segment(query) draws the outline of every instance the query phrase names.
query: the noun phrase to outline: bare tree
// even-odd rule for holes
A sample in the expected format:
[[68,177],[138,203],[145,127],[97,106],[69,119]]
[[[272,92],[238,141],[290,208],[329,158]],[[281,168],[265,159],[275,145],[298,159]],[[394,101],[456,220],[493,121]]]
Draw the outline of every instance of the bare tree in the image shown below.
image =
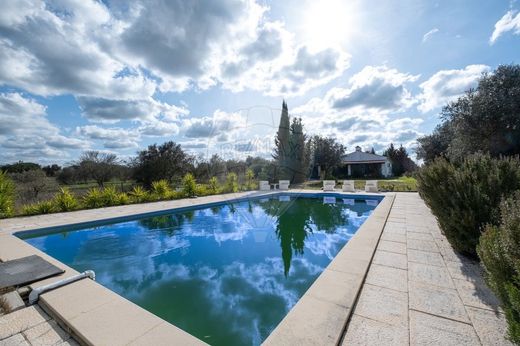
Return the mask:
[[118,176],[119,174],[120,161],[115,154],[107,153],[102,153],[98,151],[86,151],[81,156],[77,164],[80,175],[95,180],[100,187],[103,187],[105,183]]

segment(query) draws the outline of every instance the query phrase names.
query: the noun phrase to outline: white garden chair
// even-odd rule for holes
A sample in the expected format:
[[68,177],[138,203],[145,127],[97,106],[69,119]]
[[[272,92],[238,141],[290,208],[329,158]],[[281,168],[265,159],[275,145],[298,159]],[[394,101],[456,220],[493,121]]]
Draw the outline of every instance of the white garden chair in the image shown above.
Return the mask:
[[270,185],[268,181],[259,181],[259,190],[262,191],[269,191],[270,189]]
[[368,180],[366,181],[365,190],[367,192],[378,192],[378,181],[376,180]]
[[344,192],[355,192],[355,184],[353,180],[345,180],[343,181],[342,190]]
[[278,186],[280,190],[287,190],[289,189],[290,181],[288,180],[280,180]]
[[334,190],[336,184],[335,180],[324,180],[323,183],[323,191],[334,191]]

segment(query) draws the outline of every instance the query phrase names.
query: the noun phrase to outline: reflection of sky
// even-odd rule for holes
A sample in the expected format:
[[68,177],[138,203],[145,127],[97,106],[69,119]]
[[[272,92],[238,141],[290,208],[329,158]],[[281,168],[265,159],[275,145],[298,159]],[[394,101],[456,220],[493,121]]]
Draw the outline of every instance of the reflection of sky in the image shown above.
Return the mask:
[[[287,202],[275,199],[268,201],[251,201],[134,221],[101,226],[94,229],[59,233],[26,240],[31,244],[79,271],[93,268],[100,283],[207,342],[211,344],[260,344],[308,288],[335,255],[354,234],[374,208],[361,201],[349,206],[339,199],[336,204],[324,204],[322,199],[298,199]],[[290,248],[300,245],[291,243],[292,239],[304,239],[302,252]],[[290,261],[288,275],[284,271],[284,261]],[[338,220],[330,231],[330,219]]]

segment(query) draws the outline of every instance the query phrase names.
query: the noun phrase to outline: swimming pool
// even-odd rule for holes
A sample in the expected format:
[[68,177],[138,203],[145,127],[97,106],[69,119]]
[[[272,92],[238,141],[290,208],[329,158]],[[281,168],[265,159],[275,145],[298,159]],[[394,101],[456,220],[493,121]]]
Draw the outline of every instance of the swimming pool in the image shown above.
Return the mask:
[[380,199],[376,198],[362,199],[337,195],[313,195],[297,196],[284,194],[225,203],[127,220],[80,228],[60,228],[41,234],[18,234],[27,242],[79,271],[95,269],[98,282],[142,307],[210,344],[225,345],[259,344],[264,340],[305,292],[337,253],[348,241],[371,213]]

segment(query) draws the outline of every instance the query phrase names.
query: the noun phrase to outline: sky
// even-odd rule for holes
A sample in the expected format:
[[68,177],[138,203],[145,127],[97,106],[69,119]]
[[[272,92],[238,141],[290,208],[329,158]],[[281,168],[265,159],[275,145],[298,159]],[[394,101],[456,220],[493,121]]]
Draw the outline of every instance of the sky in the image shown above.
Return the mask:
[[49,164],[71,164],[85,150],[115,153],[125,161],[150,144],[173,140],[202,160],[215,153],[227,158],[242,159],[248,155],[270,157],[279,119],[282,100],[286,99],[291,117],[302,117],[307,135],[333,136],[351,152],[356,145],[381,153],[390,143],[405,146],[413,155],[417,138],[430,133],[440,121],[440,108],[474,86],[481,76],[502,64],[518,63],[520,56],[520,5],[519,1],[485,0],[379,0],[267,1],[263,0],[183,1],[5,0],[0,13],[0,165],[21,160]]

